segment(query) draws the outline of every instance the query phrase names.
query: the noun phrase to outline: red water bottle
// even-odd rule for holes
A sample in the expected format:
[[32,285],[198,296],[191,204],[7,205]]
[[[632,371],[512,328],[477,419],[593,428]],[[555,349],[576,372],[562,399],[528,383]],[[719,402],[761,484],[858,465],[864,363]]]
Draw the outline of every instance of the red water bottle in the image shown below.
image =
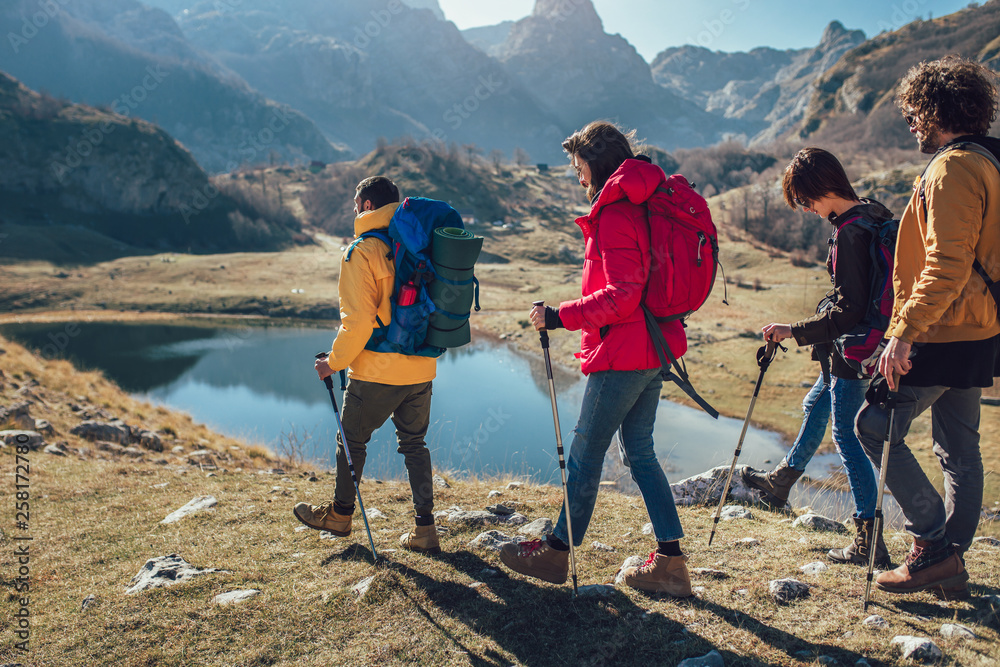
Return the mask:
[[417,295],[417,289],[413,282],[411,281],[401,285],[397,301],[398,305],[403,306],[410,306],[415,303]]

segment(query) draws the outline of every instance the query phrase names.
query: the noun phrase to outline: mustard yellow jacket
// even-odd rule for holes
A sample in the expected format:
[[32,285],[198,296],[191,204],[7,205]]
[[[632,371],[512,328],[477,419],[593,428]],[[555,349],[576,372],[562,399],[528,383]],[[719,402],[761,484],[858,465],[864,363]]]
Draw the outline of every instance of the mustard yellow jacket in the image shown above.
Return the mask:
[[[341,260],[339,290],[341,326],[333,343],[328,362],[334,372],[347,368],[349,377],[353,379],[391,385],[409,385],[432,381],[436,375],[436,358],[374,352],[364,348],[377,325],[376,316],[384,324],[389,325],[391,311],[390,300],[394,279],[394,269],[387,255],[389,248],[381,239],[367,237],[355,247],[350,262],[346,261],[346,251]],[[370,230],[387,228],[398,203],[394,203],[359,215],[354,224],[356,237]]]
[[1000,333],[996,304],[982,279],[971,267],[976,257],[994,280],[1000,279],[1000,174],[987,158],[969,151],[955,149],[935,158],[924,175],[926,206],[919,200],[920,178],[914,184],[915,191],[901,219],[895,257],[894,282],[894,311],[887,335],[912,343],[970,341],[987,339]]

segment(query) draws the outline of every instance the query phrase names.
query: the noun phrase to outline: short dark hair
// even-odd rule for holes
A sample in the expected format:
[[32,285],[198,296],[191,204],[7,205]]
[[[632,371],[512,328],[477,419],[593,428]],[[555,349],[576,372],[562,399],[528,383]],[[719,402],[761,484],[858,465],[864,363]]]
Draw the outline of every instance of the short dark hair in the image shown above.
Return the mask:
[[625,132],[609,121],[594,121],[574,133],[562,143],[562,147],[570,156],[577,155],[588,164],[591,174],[591,181],[587,193],[591,198],[604,187],[608,179],[621,165],[625,160],[634,157],[633,146],[635,130]]
[[852,201],[858,199],[842,165],[834,155],[820,148],[808,147],[799,151],[785,168],[782,183],[783,194],[786,202],[792,209],[796,208],[796,200],[804,202],[814,202],[828,195],[834,195]]
[[364,201],[370,201],[375,209],[400,201],[400,194],[396,185],[388,178],[384,176],[375,176],[364,179],[360,182],[356,188],[357,194],[363,205]]
[[997,97],[996,74],[983,65],[956,55],[949,55],[938,60],[920,63],[910,69],[899,83],[895,99],[897,106],[905,113],[911,112],[924,122],[929,121],[945,132],[964,134],[986,135],[997,114]]

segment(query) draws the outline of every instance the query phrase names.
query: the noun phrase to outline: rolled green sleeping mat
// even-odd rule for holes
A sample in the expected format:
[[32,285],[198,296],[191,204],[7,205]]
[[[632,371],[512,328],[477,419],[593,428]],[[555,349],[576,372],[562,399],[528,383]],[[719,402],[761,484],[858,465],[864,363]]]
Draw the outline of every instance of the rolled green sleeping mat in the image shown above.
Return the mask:
[[432,242],[432,260],[438,279],[429,284],[429,295],[437,310],[430,317],[426,340],[428,344],[443,348],[458,347],[471,342],[471,329],[468,319],[476,289],[474,281],[474,265],[481,251],[484,239],[462,229],[446,227],[435,229]]

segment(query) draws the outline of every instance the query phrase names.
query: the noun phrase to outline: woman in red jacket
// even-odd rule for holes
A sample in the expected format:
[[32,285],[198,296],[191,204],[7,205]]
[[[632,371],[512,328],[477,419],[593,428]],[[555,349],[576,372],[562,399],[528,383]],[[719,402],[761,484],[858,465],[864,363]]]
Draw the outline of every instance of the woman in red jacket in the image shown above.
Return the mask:
[[[567,490],[576,547],[582,543],[595,506],[604,459],[614,433],[620,428],[631,471],[647,507],[658,545],[644,565],[624,571],[627,586],[684,597],[691,595],[690,579],[679,542],[683,534],[669,484],[655,454],[652,435],[661,386],[661,366],[640,307],[650,268],[650,237],[645,203],[666,179],[664,172],[643,156],[634,155],[630,140],[635,131],[625,135],[611,123],[592,122],[562,143],[593,206],[589,214],[577,220],[586,241],[581,298],[561,303],[558,308],[536,306],[528,315],[535,328],[581,330],[581,369],[588,377],[581,413],[569,454]],[[553,532],[547,539],[507,545],[500,558],[512,570],[557,584],[567,581],[569,549],[565,505]],[[679,358],[686,350],[686,338],[680,321],[660,325],[673,354]]]

